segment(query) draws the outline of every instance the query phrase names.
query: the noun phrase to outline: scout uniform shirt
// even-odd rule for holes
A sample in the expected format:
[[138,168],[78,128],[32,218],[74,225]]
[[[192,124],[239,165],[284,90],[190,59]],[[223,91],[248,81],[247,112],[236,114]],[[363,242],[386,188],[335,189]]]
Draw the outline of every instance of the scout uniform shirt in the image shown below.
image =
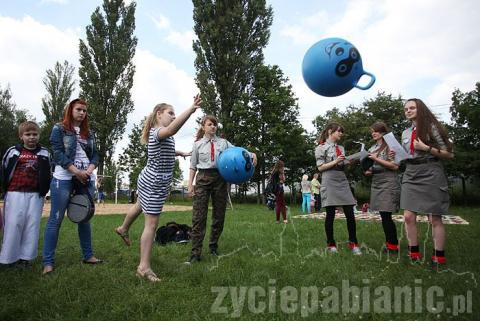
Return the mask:
[[191,157],[190,168],[194,170],[199,169],[208,169],[217,168],[216,162],[221,152],[230,147],[234,147],[231,143],[224,139],[219,137],[215,136],[210,139],[205,136],[199,140],[194,143]]
[[[343,170],[344,165],[338,165],[333,168],[322,172],[321,179],[321,186],[320,190],[321,198],[321,204],[325,206],[332,206],[355,205],[356,201],[352,193],[347,179]],[[339,154],[345,155],[345,151],[343,147],[327,140],[326,142],[317,146],[315,150],[316,164],[318,168],[321,165],[336,160]]]

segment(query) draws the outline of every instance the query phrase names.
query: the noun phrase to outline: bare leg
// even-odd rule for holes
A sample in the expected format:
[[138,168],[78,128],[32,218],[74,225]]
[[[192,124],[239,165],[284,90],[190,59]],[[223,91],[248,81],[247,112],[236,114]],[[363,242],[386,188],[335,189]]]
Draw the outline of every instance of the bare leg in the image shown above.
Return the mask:
[[145,214],[145,224],[143,232],[141,237],[140,250],[140,261],[139,265],[137,269],[137,275],[141,277],[145,278],[152,282],[156,282],[161,280],[152,272],[151,267],[151,252],[154,238],[159,219],[159,215],[151,215]]
[[126,215],[122,224],[122,225],[117,228],[117,231],[124,234],[126,233],[128,234],[131,225],[138,217],[142,211],[139,201],[137,201],[134,205],[130,207]]
[[434,245],[434,249],[438,251],[443,251],[444,249],[445,241],[446,237],[444,223],[443,225],[442,217],[439,215],[429,215],[429,220],[432,225],[432,236]]
[[127,246],[131,246],[131,241],[129,238],[129,230],[131,225],[138,217],[142,210],[139,201],[138,201],[132,206],[131,206],[127,213],[121,226],[115,228],[115,232],[119,235]]
[[409,246],[417,246],[418,244],[417,228],[416,221],[416,215],[413,211],[404,210],[404,214],[405,228],[407,236]]

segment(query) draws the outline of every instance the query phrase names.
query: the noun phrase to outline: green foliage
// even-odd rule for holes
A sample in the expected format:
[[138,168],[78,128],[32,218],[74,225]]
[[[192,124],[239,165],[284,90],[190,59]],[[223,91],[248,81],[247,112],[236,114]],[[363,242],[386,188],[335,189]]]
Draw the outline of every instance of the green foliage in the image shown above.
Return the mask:
[[450,136],[454,142],[455,162],[449,163],[449,172],[453,174],[459,174],[466,178],[472,177],[479,178],[480,168],[480,82],[477,82],[474,90],[464,93],[457,89],[452,93],[452,103],[450,110],[452,117],[452,124],[449,126]]
[[271,7],[266,5],[266,0],[193,0],[193,11],[194,29],[198,39],[194,41],[193,48],[196,54],[195,64],[196,72],[196,83],[201,92],[203,102],[201,107],[206,113],[215,115],[223,126],[223,131],[225,135],[232,143],[236,144],[235,132],[235,126],[242,121],[241,115],[245,102],[245,94],[253,79],[255,68],[263,62],[263,49],[267,43],[270,35],[269,28],[272,23],[273,15]]
[[119,190],[121,187],[123,178],[123,174],[121,170],[116,162],[105,163],[105,168],[104,173],[105,177],[103,178],[103,182],[104,190],[106,193],[113,196],[116,190],[116,186]]
[[178,159],[175,159],[175,163],[173,172],[173,176],[172,185],[177,185],[182,183],[183,177],[182,171],[180,167],[180,163]]
[[86,42],[80,40],[80,67],[79,71],[81,92],[81,96],[85,98],[89,105],[88,113],[91,126],[96,134],[98,150],[100,159],[98,170],[102,174],[104,163],[110,162],[114,152],[115,144],[121,137],[125,129],[128,115],[134,108],[130,92],[132,87],[135,68],[132,61],[137,43],[137,39],[133,34],[135,27],[135,1],[126,7],[123,0],[103,0],[103,15],[98,6],[91,18],[92,24],[86,27]]
[[250,99],[251,103],[242,118],[244,122],[238,124],[238,129],[235,135],[237,139],[257,153],[259,170],[253,180],[258,181],[263,185],[270,174],[271,169],[276,161],[280,159],[284,161],[287,169],[286,174],[287,184],[291,186],[298,181],[300,176],[313,165],[313,157],[312,144],[298,120],[299,110],[296,98],[288,81],[279,67],[275,65],[273,66],[260,65],[255,69],[254,80],[251,87]]
[[122,171],[128,172],[129,182],[130,189],[137,189],[137,182],[138,176],[143,168],[146,166],[147,160],[147,149],[146,145],[141,144],[141,138],[143,126],[145,118],[138,124],[134,124],[133,128],[131,132],[128,137],[129,141],[128,145],[119,156],[119,165]]
[[43,135],[40,138],[40,143],[44,146],[50,146],[49,137],[54,124],[60,122],[63,118],[63,112],[66,104],[69,100],[74,90],[75,81],[73,79],[73,75],[75,68],[66,60],[61,64],[57,61],[53,69],[49,69],[46,71],[46,75],[43,79],[43,83],[47,92],[47,93],[42,100],[42,110],[45,116],[45,120],[41,125]]
[[12,96],[11,90],[8,85],[4,90],[0,85],[0,138],[1,136],[0,145],[0,159],[2,159],[5,152],[8,148],[16,144],[20,143],[18,132],[18,125],[23,122],[27,120],[28,115],[25,110],[18,109],[15,103],[11,100]]

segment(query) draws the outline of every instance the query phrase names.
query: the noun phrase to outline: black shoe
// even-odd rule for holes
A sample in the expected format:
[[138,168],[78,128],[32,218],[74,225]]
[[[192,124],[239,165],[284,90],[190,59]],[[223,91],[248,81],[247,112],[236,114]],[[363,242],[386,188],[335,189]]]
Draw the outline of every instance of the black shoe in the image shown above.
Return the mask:
[[201,261],[201,257],[198,255],[191,255],[191,256],[188,261],[184,262],[184,264],[186,264],[190,265],[198,262]]
[[14,263],[16,268],[29,268],[33,266],[33,262],[26,260],[21,259]]
[[210,254],[214,256],[219,256],[217,249],[212,249],[214,248],[210,249]]

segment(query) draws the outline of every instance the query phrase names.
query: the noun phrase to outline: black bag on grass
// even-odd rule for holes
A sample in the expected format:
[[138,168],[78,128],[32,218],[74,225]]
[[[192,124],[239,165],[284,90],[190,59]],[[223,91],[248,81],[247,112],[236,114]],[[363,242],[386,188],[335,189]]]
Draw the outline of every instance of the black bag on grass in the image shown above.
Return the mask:
[[158,228],[156,232],[155,241],[161,245],[165,245],[170,242],[185,243],[189,242],[190,238],[191,231],[191,227],[185,224],[179,224],[175,222],[168,222],[167,224]]

